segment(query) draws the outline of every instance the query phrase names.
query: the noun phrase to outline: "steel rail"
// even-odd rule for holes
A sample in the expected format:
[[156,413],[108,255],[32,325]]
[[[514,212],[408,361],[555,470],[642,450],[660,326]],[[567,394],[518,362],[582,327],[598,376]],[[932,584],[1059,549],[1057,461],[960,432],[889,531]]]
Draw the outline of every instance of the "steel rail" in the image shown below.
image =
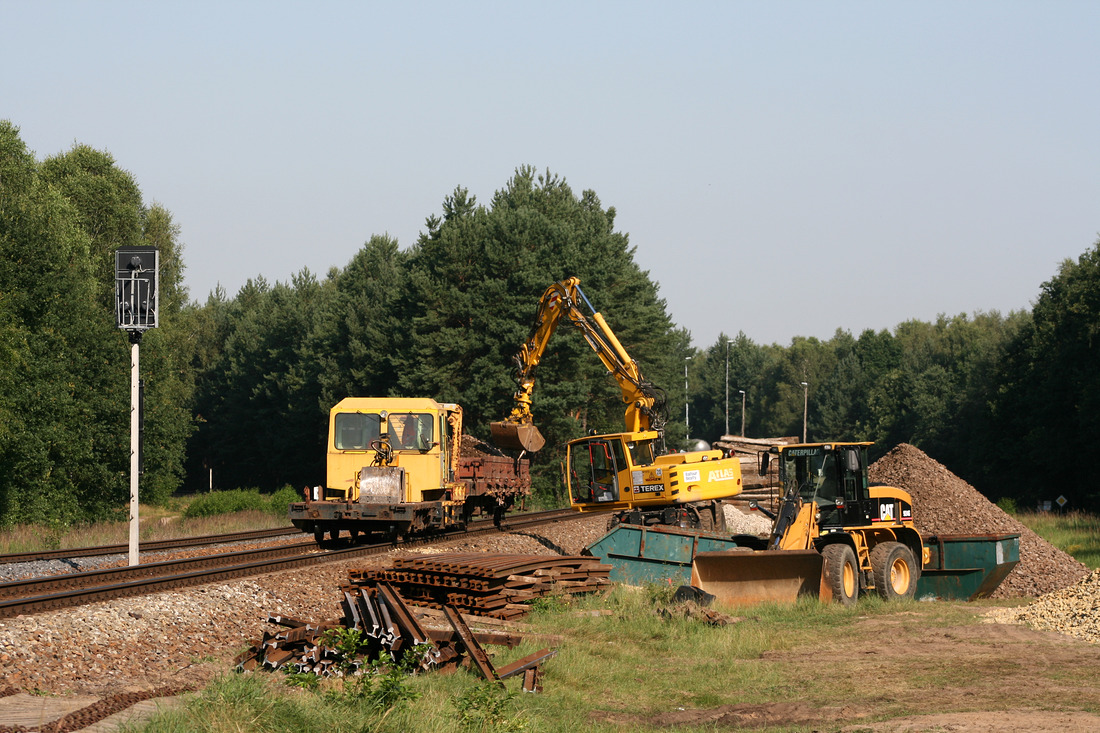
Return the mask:
[[399,544],[391,542],[322,550],[311,542],[140,565],[16,581],[0,584],[0,618],[59,609],[115,598],[127,597],[304,567],[325,562],[332,562],[385,553],[396,547],[426,545],[459,537],[511,531],[571,519],[578,519],[583,516],[570,509],[512,517],[499,529],[488,520],[464,532],[413,538]]
[[[169,550],[208,545],[223,544],[299,534],[300,530],[294,527],[284,527],[271,529],[184,538],[140,542],[139,551],[143,552]],[[55,559],[67,559],[79,557],[92,557],[116,554],[127,554],[128,544],[117,544],[80,548],[67,548],[6,554],[0,555],[0,564],[8,564]]]

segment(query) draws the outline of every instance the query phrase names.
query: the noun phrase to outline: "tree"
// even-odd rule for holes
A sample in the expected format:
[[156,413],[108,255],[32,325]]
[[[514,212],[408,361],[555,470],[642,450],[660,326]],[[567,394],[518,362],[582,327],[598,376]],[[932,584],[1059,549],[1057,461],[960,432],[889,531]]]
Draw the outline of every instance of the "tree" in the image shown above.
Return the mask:
[[51,177],[42,173],[10,122],[0,122],[0,329],[5,357],[0,392],[0,523],[40,521],[69,522],[107,515],[126,493],[121,473],[129,454],[117,426],[126,424],[125,391],[116,388],[117,367],[111,361],[111,345],[118,343],[110,310],[104,310],[102,282],[96,279],[92,240],[81,214]]
[[[192,428],[191,415],[194,378],[187,368],[186,341],[177,322],[186,300],[180,231],[169,211],[159,204],[143,206],[140,190],[132,175],[118,167],[110,154],[79,144],[66,153],[44,160],[40,174],[73,204],[78,224],[88,236],[90,273],[101,310],[103,326],[109,328],[114,320],[115,282],[115,251],[122,246],[148,245],[157,247],[160,267],[158,272],[159,308],[158,328],[146,332],[142,339],[141,378],[144,384],[142,500],[156,503],[164,500],[181,485],[186,441]],[[125,336],[117,330],[88,346],[88,356],[96,366],[82,371],[86,401],[100,404],[96,411],[104,413],[104,420],[91,420],[86,429],[100,431],[94,442],[109,451],[120,451],[128,462],[129,451],[127,426],[129,407],[129,351]],[[120,411],[124,414],[121,422],[115,422]]]
[[189,338],[189,327],[183,316],[187,301],[187,291],[183,283],[184,267],[179,227],[168,210],[157,203],[142,211],[142,242],[158,249],[159,328],[148,330],[142,338],[141,365],[144,383],[143,454],[144,471],[141,482],[141,499],[150,503],[162,503],[183,484],[188,440],[195,429],[193,418],[195,379],[191,356],[192,342]]
[[1030,501],[1064,494],[1072,507],[1096,511],[1100,506],[1100,491],[1086,468],[1089,462],[1071,459],[1077,454],[1073,447],[1094,445],[1100,437],[1100,375],[1095,366],[1100,358],[1100,239],[1076,261],[1065,260],[1054,277],[1043,284],[1030,319],[1013,337],[999,371],[1001,388],[994,401],[994,418],[1000,442],[999,458],[989,469],[990,479],[1001,483],[1011,496]]
[[218,486],[272,488],[317,483],[323,475],[324,443],[327,409],[321,406],[320,372],[307,347],[333,285],[319,282],[305,269],[289,282],[270,285],[262,277],[248,281],[231,303],[224,304],[212,295],[207,318],[223,339],[221,351],[213,353],[195,402],[202,421],[192,447],[202,456],[203,468],[212,469]]
[[[626,235],[614,230],[614,208],[604,209],[593,191],[576,197],[563,179],[549,173],[536,174],[533,168],[519,168],[506,186],[494,195],[489,207],[481,206],[461,187],[443,202],[443,217],[432,217],[408,259],[408,291],[395,303],[404,315],[403,341],[395,349],[405,357],[398,374],[401,395],[426,395],[463,404],[470,432],[487,438],[489,422],[505,416],[515,389],[513,358],[529,334],[540,295],[552,282],[576,275],[590,300],[603,314],[630,355],[639,362],[643,375],[658,385],[672,385],[687,353],[686,334],[675,331],[655,285],[634,261]],[[580,336],[563,326],[553,338],[539,367],[533,407],[537,423],[552,447],[536,457],[536,473],[544,494],[560,490],[556,469],[565,441],[589,429],[622,430],[624,408],[620,390]]]
[[406,290],[405,253],[399,250],[397,241],[387,236],[373,236],[341,271],[334,275],[334,296],[328,304],[329,312],[317,319],[311,350],[320,366],[321,400],[326,409],[347,396],[386,396],[397,393],[400,375],[405,372],[404,357],[397,348],[401,340],[402,322],[397,303]]

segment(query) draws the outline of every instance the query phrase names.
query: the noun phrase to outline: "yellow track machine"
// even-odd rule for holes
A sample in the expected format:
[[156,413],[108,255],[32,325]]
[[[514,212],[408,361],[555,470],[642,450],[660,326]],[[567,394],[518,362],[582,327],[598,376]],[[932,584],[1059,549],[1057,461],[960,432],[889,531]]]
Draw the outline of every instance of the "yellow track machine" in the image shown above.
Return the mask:
[[[614,512],[613,522],[674,525],[720,531],[726,526],[720,500],[739,494],[742,488],[740,461],[724,457],[719,449],[668,454],[664,442],[665,392],[643,378],[638,366],[582,292],[577,277],[552,284],[542,295],[530,337],[517,355],[519,389],[514,396],[514,407],[506,419],[490,424],[493,441],[504,449],[533,452],[542,448],[546,441],[535,426],[531,409],[535,370],[559,322],[564,321],[579,331],[621,388],[625,410],[625,432],[593,435],[568,442],[566,453],[566,481],[573,508],[583,512]],[[587,306],[590,316],[581,311],[580,304]]]

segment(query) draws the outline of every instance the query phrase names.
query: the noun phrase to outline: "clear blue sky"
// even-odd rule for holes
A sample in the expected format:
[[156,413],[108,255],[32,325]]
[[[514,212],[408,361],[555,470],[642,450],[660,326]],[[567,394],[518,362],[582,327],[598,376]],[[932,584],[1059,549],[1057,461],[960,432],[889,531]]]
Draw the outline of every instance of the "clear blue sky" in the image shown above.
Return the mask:
[[181,226],[190,297],[202,301],[219,282],[232,296],[250,276],[285,281],[306,266],[319,276],[346,263],[372,234],[389,233],[407,248],[457,185],[486,203],[521,164],[550,170],[612,207],[677,322],[701,348],[742,330],[759,344],[893,327],[908,319],[1028,308],[1064,258],[1076,258],[1095,243],[1100,229],[1100,10],[1098,2],[427,2],[77,2],[0,0],[0,118],[11,120],[40,160],[82,143],[107,151],[136,178],[146,200],[167,207]]

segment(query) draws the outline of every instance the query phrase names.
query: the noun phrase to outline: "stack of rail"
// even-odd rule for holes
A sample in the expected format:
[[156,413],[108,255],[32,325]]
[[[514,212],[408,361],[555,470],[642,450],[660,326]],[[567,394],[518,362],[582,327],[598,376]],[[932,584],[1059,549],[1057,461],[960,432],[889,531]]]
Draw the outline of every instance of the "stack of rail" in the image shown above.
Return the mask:
[[[316,624],[293,618],[272,616],[267,621],[283,628],[274,632],[265,632],[260,641],[236,658],[237,670],[280,669],[323,676],[343,676],[360,672],[374,659],[399,660],[408,653],[416,655],[414,669],[453,671],[462,663],[475,667],[486,680],[500,685],[510,677],[522,675],[524,691],[541,691],[540,664],[556,654],[556,650],[544,649],[499,668],[495,667],[481,645],[486,643],[514,647],[523,639],[520,635],[507,632],[472,632],[461,612],[450,606],[444,606],[443,615],[450,629],[424,627],[417,608],[408,605],[393,586],[383,581],[367,582],[344,588],[342,604],[344,615],[342,621]],[[360,633],[355,649],[350,649],[336,637],[330,638],[326,632],[354,629]]]
[[434,608],[453,607],[465,613],[510,620],[522,617],[529,611],[528,602],[551,594],[570,595],[592,592],[608,586],[611,566],[602,564],[598,558],[587,556],[505,555],[478,553],[446,553],[395,559],[389,568],[355,570],[349,571],[349,585],[343,588],[343,592],[357,592],[360,586],[383,582],[391,584],[411,603]]

